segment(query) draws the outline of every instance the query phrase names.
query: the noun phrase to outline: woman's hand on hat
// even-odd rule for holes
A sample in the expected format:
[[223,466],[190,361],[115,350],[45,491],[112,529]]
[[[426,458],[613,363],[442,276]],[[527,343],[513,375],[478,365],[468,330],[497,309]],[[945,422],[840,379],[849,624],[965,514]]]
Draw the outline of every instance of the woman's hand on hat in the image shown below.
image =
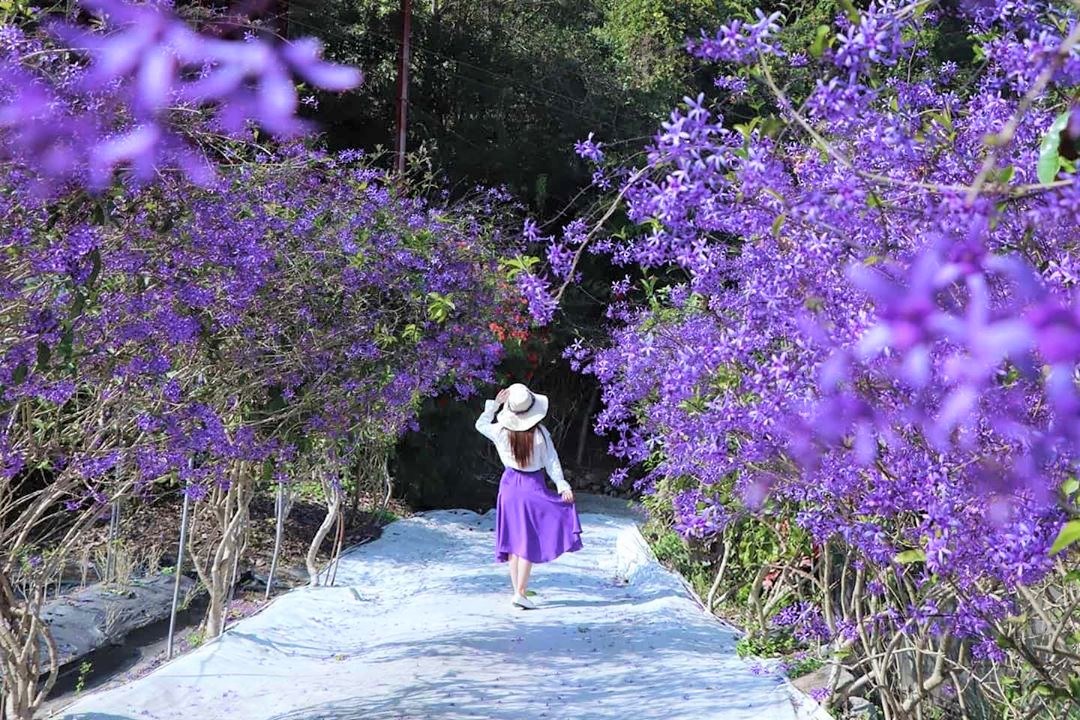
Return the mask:
[[505,404],[507,399],[508,393],[508,389],[501,389],[497,394],[495,399],[497,403],[501,404]]
[[568,503],[572,503],[574,500],[574,496],[573,491],[568,489],[568,490],[562,492],[561,495],[562,500]]

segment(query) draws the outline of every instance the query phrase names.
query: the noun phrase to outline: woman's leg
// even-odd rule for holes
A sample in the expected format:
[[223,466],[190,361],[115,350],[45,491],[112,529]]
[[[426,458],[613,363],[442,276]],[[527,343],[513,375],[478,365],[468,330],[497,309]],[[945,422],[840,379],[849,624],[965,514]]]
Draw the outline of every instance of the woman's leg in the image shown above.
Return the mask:
[[518,585],[517,581],[518,571],[518,556],[511,554],[509,556],[509,569],[512,588],[516,594]]
[[518,558],[516,590],[521,596],[525,596],[528,583],[533,563],[522,557]]

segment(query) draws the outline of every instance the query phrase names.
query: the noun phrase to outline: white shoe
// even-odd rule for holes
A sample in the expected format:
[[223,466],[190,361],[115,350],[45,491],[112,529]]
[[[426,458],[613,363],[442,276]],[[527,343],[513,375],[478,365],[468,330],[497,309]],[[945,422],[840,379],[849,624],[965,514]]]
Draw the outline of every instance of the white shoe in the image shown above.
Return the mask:
[[516,594],[512,599],[512,604],[526,610],[537,608],[536,604],[527,597],[519,594]]

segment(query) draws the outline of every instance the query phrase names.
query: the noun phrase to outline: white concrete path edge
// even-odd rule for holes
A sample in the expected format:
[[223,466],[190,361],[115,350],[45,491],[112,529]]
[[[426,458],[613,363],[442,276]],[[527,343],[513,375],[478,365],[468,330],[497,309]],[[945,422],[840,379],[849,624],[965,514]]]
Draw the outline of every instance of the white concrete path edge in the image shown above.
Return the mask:
[[428,512],[390,525],[379,540],[348,550],[339,568],[337,588],[304,588],[282,595],[255,616],[239,622],[219,638],[135,681],[88,695],[60,715],[70,720],[186,720],[193,717],[228,717],[232,720],[365,720],[585,718],[589,720],[667,718],[734,720],[827,720],[829,714],[784,680],[756,675],[733,652],[738,633],[704,611],[680,577],[661,566],[639,532],[636,519],[609,499],[580,498],[586,549],[537,570],[534,585],[544,606],[527,614],[509,608],[505,567],[491,562],[493,516],[461,511]]

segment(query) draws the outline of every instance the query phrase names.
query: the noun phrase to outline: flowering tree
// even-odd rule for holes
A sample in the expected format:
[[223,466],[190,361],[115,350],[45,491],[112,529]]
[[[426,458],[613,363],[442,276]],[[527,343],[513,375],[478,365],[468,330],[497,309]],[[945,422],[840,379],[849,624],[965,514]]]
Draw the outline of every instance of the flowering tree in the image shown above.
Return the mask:
[[[198,191],[178,181],[130,194],[123,190],[90,204],[86,218],[70,212],[57,225],[53,202],[9,214],[6,326],[11,334],[5,347],[5,477],[21,503],[30,467],[39,467],[49,491],[36,502],[43,512],[61,502],[97,514],[114,495],[102,479],[133,478],[137,491],[149,493],[178,481],[214,521],[219,539],[195,564],[212,597],[207,632],[220,633],[225,603],[246,534],[247,506],[260,479],[283,481],[300,454],[332,451],[335,492],[357,449],[391,443],[408,425],[423,398],[449,389],[465,393],[479,380],[488,380],[501,349],[488,325],[505,322],[497,259],[504,246],[497,222],[499,199],[480,198],[474,209],[437,207],[402,195],[374,171],[348,157],[329,158],[303,151],[300,157],[224,172],[214,191]],[[110,223],[97,226],[91,214],[104,203]],[[25,542],[4,547],[11,563]],[[19,515],[29,529],[42,527],[29,516]]]
[[[560,238],[542,238],[559,291],[535,278],[532,305],[542,319],[574,277],[583,252],[597,252],[644,275],[638,290],[629,276],[613,286],[611,343],[568,351],[575,363],[603,383],[605,404],[597,428],[614,434],[613,453],[644,469],[638,487],[666,498],[671,521],[687,537],[728,547],[751,523],[778,536],[776,564],[751,573],[749,599],[760,622],[798,597],[814,599],[813,630],[880,692],[887,717],[903,717],[946,686],[967,698],[974,677],[983,681],[983,697],[1009,713],[1057,712],[1080,701],[1080,677],[1076,676],[1075,555],[1063,550],[1079,535],[1076,475],[1080,306],[1075,295],[1080,190],[1075,165],[1080,126],[1080,26],[1075,8],[1048,2],[967,2],[951,8],[923,1],[848,7],[806,47],[786,48],[779,14],[734,21],[688,44],[694,56],[723,65],[717,102],[688,97],[659,132],[643,167],[599,172],[599,181],[621,173],[620,200],[637,229],[613,237],[579,223]],[[744,122],[724,118],[720,105],[738,105],[751,82],[768,90],[773,100]],[[970,66],[937,60],[944,28],[966,29]],[[578,145],[578,154],[602,164],[603,148],[591,137]],[[997,673],[1006,666],[1021,678],[1018,694]],[[805,543],[792,536],[784,517],[810,535]],[[911,683],[897,688],[892,678],[915,674]]]
[[[446,391],[469,393],[476,382],[490,380],[501,350],[489,327],[511,325],[509,289],[500,281],[499,258],[511,249],[501,228],[507,197],[492,191],[450,206],[410,195],[356,152],[329,156],[290,138],[300,132],[292,74],[323,89],[341,90],[358,82],[357,72],[322,62],[313,41],[280,44],[253,35],[237,41],[195,32],[162,5],[86,4],[101,25],[90,30],[21,17],[0,27],[0,153],[4,159],[0,255],[0,522],[0,655],[7,710],[12,718],[30,718],[55,680],[57,653],[40,615],[46,582],[63,561],[66,547],[113,502],[180,490],[196,502],[196,519],[212,528],[212,541],[194,562],[211,598],[206,631],[214,636],[223,628],[225,605],[246,543],[248,507],[256,488],[314,470],[324,474],[332,497],[360,451],[388,447],[411,423],[423,398]],[[271,149],[264,131],[280,141]]]

